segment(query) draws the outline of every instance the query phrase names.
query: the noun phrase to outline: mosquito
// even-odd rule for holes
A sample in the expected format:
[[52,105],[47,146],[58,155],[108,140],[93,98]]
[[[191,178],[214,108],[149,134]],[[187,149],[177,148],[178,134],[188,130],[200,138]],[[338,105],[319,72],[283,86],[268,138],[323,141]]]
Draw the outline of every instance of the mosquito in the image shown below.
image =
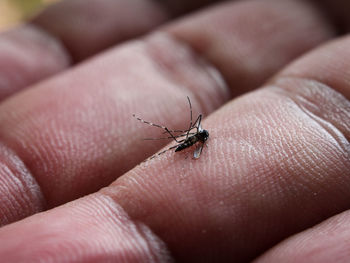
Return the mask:
[[[170,137],[154,138],[147,138],[143,140],[153,140],[172,139],[176,141],[177,145],[171,147],[149,158],[152,159],[160,155],[165,153],[170,150],[175,149],[175,152],[178,152],[188,148],[196,144],[198,144],[193,154],[194,159],[198,159],[201,155],[204,144],[208,140],[209,136],[209,132],[202,128],[201,124],[202,118],[202,113],[198,117],[193,124],[192,107],[191,102],[189,97],[187,96],[188,101],[190,110],[190,122],[188,130],[169,130],[167,127],[147,121],[137,117],[133,113],[133,117],[134,117],[141,122],[164,130],[163,134],[168,134]],[[182,133],[178,135],[174,135],[174,133]]]

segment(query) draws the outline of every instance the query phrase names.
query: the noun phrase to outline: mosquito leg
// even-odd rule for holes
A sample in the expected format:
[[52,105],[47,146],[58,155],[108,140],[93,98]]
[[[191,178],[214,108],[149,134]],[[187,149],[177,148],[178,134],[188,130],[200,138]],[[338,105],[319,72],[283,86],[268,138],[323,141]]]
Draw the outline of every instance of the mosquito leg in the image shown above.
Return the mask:
[[200,114],[197,118],[192,127],[192,129],[196,128],[197,130],[197,134],[199,132],[200,122],[201,124],[202,115]]
[[178,143],[180,142],[176,139],[176,138],[168,129],[168,128],[165,127],[165,129],[170,136]]
[[[189,131],[187,130],[169,130],[170,132],[175,133],[186,133]],[[196,127],[191,127],[193,128],[189,129],[190,131],[194,129]],[[164,134],[168,132],[166,131],[164,132],[162,133]]]
[[190,131],[192,127],[192,107],[191,102],[189,97],[187,96],[188,101],[190,109],[190,123],[187,133],[186,138],[187,140]]
[[151,126],[157,127],[165,130],[164,134],[165,133],[168,133],[171,137],[173,139],[177,142],[178,142],[176,138],[178,136],[175,136],[171,133],[174,132],[180,132],[185,133],[189,132],[188,130],[182,131],[176,130],[172,131],[167,128],[167,127],[157,124],[155,124],[151,122],[144,120],[138,117],[137,118],[135,114],[133,114],[133,118],[134,117],[141,122],[147,124]]
[[157,127],[162,129],[166,130],[168,129],[164,126],[152,123],[153,122],[146,121],[140,118],[135,116],[135,114],[133,114],[133,118],[134,117],[141,122],[147,124],[151,126]]
[[[159,140],[168,139],[172,139],[173,137],[163,137],[159,138],[146,138],[141,140]],[[183,135],[175,135],[173,136],[177,138],[180,138],[186,136],[186,134],[181,134]],[[190,135],[194,135],[196,133],[190,133]]]
[[[200,114],[197,118],[195,122],[192,124],[191,122],[191,127],[187,130],[171,130],[167,129],[169,130],[162,133],[164,134],[169,132],[167,131],[171,132],[175,132],[175,133],[177,132],[186,133],[194,129],[197,129],[197,133],[199,132],[199,128],[201,123],[202,115]],[[190,132],[189,135],[191,134]],[[193,134],[195,134],[194,132]]]

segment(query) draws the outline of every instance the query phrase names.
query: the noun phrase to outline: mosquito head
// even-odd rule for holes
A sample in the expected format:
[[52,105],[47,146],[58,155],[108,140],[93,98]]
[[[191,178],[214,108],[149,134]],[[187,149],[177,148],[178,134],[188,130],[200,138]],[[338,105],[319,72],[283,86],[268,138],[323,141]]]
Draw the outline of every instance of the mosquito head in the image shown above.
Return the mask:
[[208,131],[203,129],[204,130],[201,130],[198,134],[198,136],[200,141],[205,142],[209,137],[209,133]]

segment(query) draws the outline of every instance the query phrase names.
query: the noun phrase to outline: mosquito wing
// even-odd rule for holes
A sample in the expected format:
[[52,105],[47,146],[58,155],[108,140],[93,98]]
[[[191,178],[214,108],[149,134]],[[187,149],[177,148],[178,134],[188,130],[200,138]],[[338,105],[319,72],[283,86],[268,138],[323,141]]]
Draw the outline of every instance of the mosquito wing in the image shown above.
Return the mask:
[[194,152],[193,156],[196,160],[197,159],[200,157],[204,144],[203,143],[199,143]]
[[198,132],[204,131],[203,130],[201,124],[199,124],[198,128]]

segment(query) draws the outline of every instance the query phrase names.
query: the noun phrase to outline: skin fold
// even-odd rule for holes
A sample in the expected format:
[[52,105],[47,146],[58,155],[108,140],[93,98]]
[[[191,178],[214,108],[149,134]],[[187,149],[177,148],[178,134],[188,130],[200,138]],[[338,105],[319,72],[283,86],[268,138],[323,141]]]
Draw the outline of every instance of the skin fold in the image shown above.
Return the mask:
[[[337,37],[337,25],[340,20],[346,26],[347,21],[334,13],[325,13],[325,1],[320,7],[311,1],[264,0],[228,1],[204,8],[196,0],[183,6],[167,1],[161,5],[156,1],[93,1],[81,9],[81,0],[63,1],[44,12],[27,24],[0,35],[0,58],[2,101],[0,105],[0,219],[0,257],[6,262],[194,262],[284,262],[329,262],[332,257],[347,262],[349,192],[350,150],[350,113],[349,36]],[[189,126],[189,112],[186,96],[191,97],[193,116],[205,115],[202,125],[211,134],[198,161],[191,158],[194,148],[178,153],[168,152],[142,164],[143,159],[176,144],[163,141],[145,141],[141,139],[162,135],[162,131],[136,121],[132,114],[173,129],[183,129]],[[101,20],[101,24],[91,23],[91,18]],[[17,53],[25,45],[29,48]],[[341,8],[342,2],[332,8]],[[19,78],[12,75],[17,70]]]

